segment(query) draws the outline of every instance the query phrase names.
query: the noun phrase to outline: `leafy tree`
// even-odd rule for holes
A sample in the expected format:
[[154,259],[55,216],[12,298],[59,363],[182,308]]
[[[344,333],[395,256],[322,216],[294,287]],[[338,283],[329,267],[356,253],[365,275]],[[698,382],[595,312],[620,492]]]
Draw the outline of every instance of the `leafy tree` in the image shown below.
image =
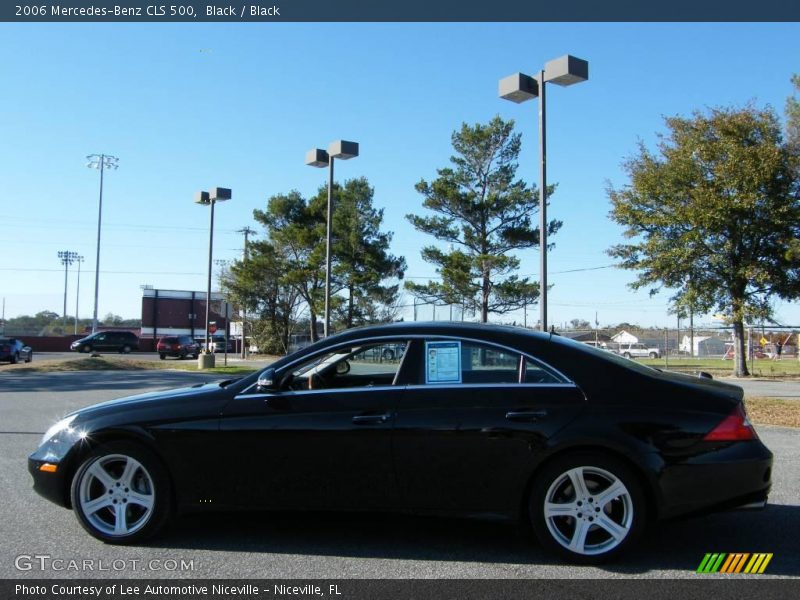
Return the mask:
[[569,323],[572,329],[577,330],[587,329],[591,329],[591,325],[590,322],[583,319],[572,319]]
[[734,371],[737,376],[747,375],[744,339],[744,321],[770,315],[770,300],[775,297],[788,299],[800,296],[800,261],[788,251],[800,232],[800,189],[797,176],[798,156],[783,140],[778,118],[771,109],[759,110],[751,106],[740,109],[720,108],[694,113],[691,118],[673,117],[665,119],[669,131],[660,137],[655,152],[640,144],[637,153],[623,164],[631,181],[621,188],[609,187],[613,220],[625,227],[625,234],[632,242],[611,247],[609,254],[621,260],[619,267],[639,271],[633,289],[652,285],[651,294],[666,286],[676,291],[670,299],[676,311],[690,307],[702,312],[716,311],[726,314],[734,329],[735,347]]
[[[438,177],[430,183],[422,179],[415,188],[424,197],[423,206],[436,214],[432,216],[407,215],[407,219],[418,230],[431,235],[450,246],[449,251],[430,245],[422,249],[422,259],[436,266],[442,282],[431,281],[426,284],[406,283],[406,289],[427,302],[457,303],[480,311],[481,322],[487,322],[489,313],[502,314],[537,301],[539,294],[538,284],[512,274],[518,269],[520,261],[513,253],[517,250],[539,246],[539,230],[531,224],[531,217],[538,209],[538,194],[535,188],[516,178],[517,162],[521,144],[521,136],[513,132],[514,122],[495,117],[490,123],[471,126],[465,124],[451,136],[455,155],[450,158],[452,166],[437,170]],[[559,221],[550,221],[547,234],[553,234],[562,226]]]
[[[327,196],[327,186],[322,186],[313,198],[306,200],[296,191],[271,197],[265,210],[254,210],[254,218],[265,228],[268,240],[254,246],[249,264],[236,263],[231,269],[231,278],[225,285],[242,302],[253,310],[258,309],[271,326],[260,326],[258,331],[275,333],[288,347],[288,334],[297,321],[297,308],[299,302],[305,303],[312,342],[318,339],[317,322],[324,309]],[[335,186],[333,191],[334,199],[331,307],[332,314],[340,314],[344,326],[348,327],[385,318],[393,313],[391,307],[396,304],[398,285],[382,285],[387,278],[402,278],[406,260],[389,255],[388,248],[393,234],[380,231],[384,212],[373,208],[373,190],[363,177]]]
[[[796,149],[800,148],[800,101],[794,94],[787,99],[786,105],[787,137],[788,142]],[[800,75],[796,74],[792,76],[791,80],[795,93],[800,92]]]
[[298,293],[293,287],[283,282],[284,268],[284,259],[270,241],[250,241],[246,259],[232,264],[222,278],[222,284],[233,302],[246,310],[250,317],[247,322],[248,330],[245,335],[253,338],[260,351],[275,354],[283,354],[288,352],[290,337],[295,324],[300,301]]
[[[334,190],[335,208],[333,218],[333,255],[335,259],[333,274],[339,289],[346,291],[346,298],[340,310],[340,319],[345,328],[381,321],[387,315],[382,310],[395,304],[398,296],[399,285],[382,285],[386,279],[402,279],[406,268],[405,259],[389,254],[389,247],[393,233],[380,231],[383,219],[383,209],[378,210],[373,207],[374,191],[364,177],[346,181],[343,188],[336,186]],[[327,202],[327,191],[324,187],[319,194],[324,194]]]
[[[265,227],[270,244],[269,249],[263,248],[267,259],[277,259],[276,264],[280,271],[277,283],[290,288],[306,305],[309,315],[311,341],[317,341],[317,320],[324,308],[326,215],[326,203],[317,197],[307,202],[296,190],[286,194],[275,195],[269,199],[266,210],[254,210],[254,219]],[[259,254],[257,247],[253,254],[254,259]]]

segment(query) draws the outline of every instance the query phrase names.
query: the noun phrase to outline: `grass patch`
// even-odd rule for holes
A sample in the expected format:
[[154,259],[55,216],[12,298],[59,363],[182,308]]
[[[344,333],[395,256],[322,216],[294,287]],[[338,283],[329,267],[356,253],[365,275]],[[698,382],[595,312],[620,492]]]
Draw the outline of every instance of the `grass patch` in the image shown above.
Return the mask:
[[58,361],[41,361],[18,367],[15,371],[32,372],[56,372],[89,371],[126,370],[128,371],[148,369],[147,361],[142,361],[119,359],[103,357],[81,357],[70,360]]
[[238,365],[222,366],[198,371],[196,361],[148,360],[142,360],[130,358],[118,358],[102,356],[98,357],[82,357],[58,361],[54,360],[36,362],[29,364],[12,366],[15,372],[43,373],[54,372],[97,371],[133,371],[156,370],[177,370],[213,374],[239,376],[244,376],[263,368],[263,366],[247,365]]
[[746,397],[745,404],[748,416],[756,424],[774,425],[788,427],[800,428],[800,401],[780,399],[764,397]]

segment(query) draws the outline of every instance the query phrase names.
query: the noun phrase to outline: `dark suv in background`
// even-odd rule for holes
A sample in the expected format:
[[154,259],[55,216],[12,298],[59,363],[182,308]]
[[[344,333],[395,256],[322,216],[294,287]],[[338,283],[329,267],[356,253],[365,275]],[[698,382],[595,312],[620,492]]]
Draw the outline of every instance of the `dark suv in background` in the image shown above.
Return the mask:
[[136,335],[128,331],[105,331],[95,333],[72,343],[70,348],[74,351],[85,352],[114,351],[122,353],[126,353],[139,350],[139,340]]
[[176,357],[182,359],[189,357],[197,358],[200,351],[200,345],[189,336],[167,336],[160,339],[157,344],[157,349],[160,359],[164,360],[168,356]]

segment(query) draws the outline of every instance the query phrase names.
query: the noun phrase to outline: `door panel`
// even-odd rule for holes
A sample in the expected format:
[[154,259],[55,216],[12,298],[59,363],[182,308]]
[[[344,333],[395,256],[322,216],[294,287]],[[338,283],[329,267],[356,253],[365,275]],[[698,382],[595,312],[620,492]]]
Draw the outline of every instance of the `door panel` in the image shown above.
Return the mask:
[[434,388],[422,386],[409,387],[397,412],[394,431],[394,449],[398,478],[404,505],[413,509],[448,510],[471,512],[512,512],[518,509],[519,496],[526,483],[527,474],[550,437],[579,414],[585,403],[581,392],[572,385],[556,384],[549,386],[517,385]]
[[391,434],[396,406],[404,393],[403,387],[370,387],[330,390],[305,390],[237,397],[225,410],[221,420],[221,433],[225,450],[219,468],[227,480],[225,499],[226,504],[273,508],[354,508],[373,509],[393,507],[398,503],[397,486],[391,459]]

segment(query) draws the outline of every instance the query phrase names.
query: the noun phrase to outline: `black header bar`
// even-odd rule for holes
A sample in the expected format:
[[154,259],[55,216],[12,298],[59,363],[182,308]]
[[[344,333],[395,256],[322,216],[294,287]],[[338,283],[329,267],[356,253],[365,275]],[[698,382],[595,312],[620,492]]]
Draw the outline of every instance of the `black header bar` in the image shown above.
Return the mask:
[[548,21],[571,22],[774,22],[800,21],[800,2],[789,0],[761,0],[755,3],[748,0],[674,0],[666,2],[654,2],[646,0],[489,0],[403,0],[392,2],[384,0],[233,0],[229,3],[200,0],[171,0],[164,2],[140,0],[90,0],[38,1],[17,0],[0,5],[0,21],[11,22],[544,22]]

